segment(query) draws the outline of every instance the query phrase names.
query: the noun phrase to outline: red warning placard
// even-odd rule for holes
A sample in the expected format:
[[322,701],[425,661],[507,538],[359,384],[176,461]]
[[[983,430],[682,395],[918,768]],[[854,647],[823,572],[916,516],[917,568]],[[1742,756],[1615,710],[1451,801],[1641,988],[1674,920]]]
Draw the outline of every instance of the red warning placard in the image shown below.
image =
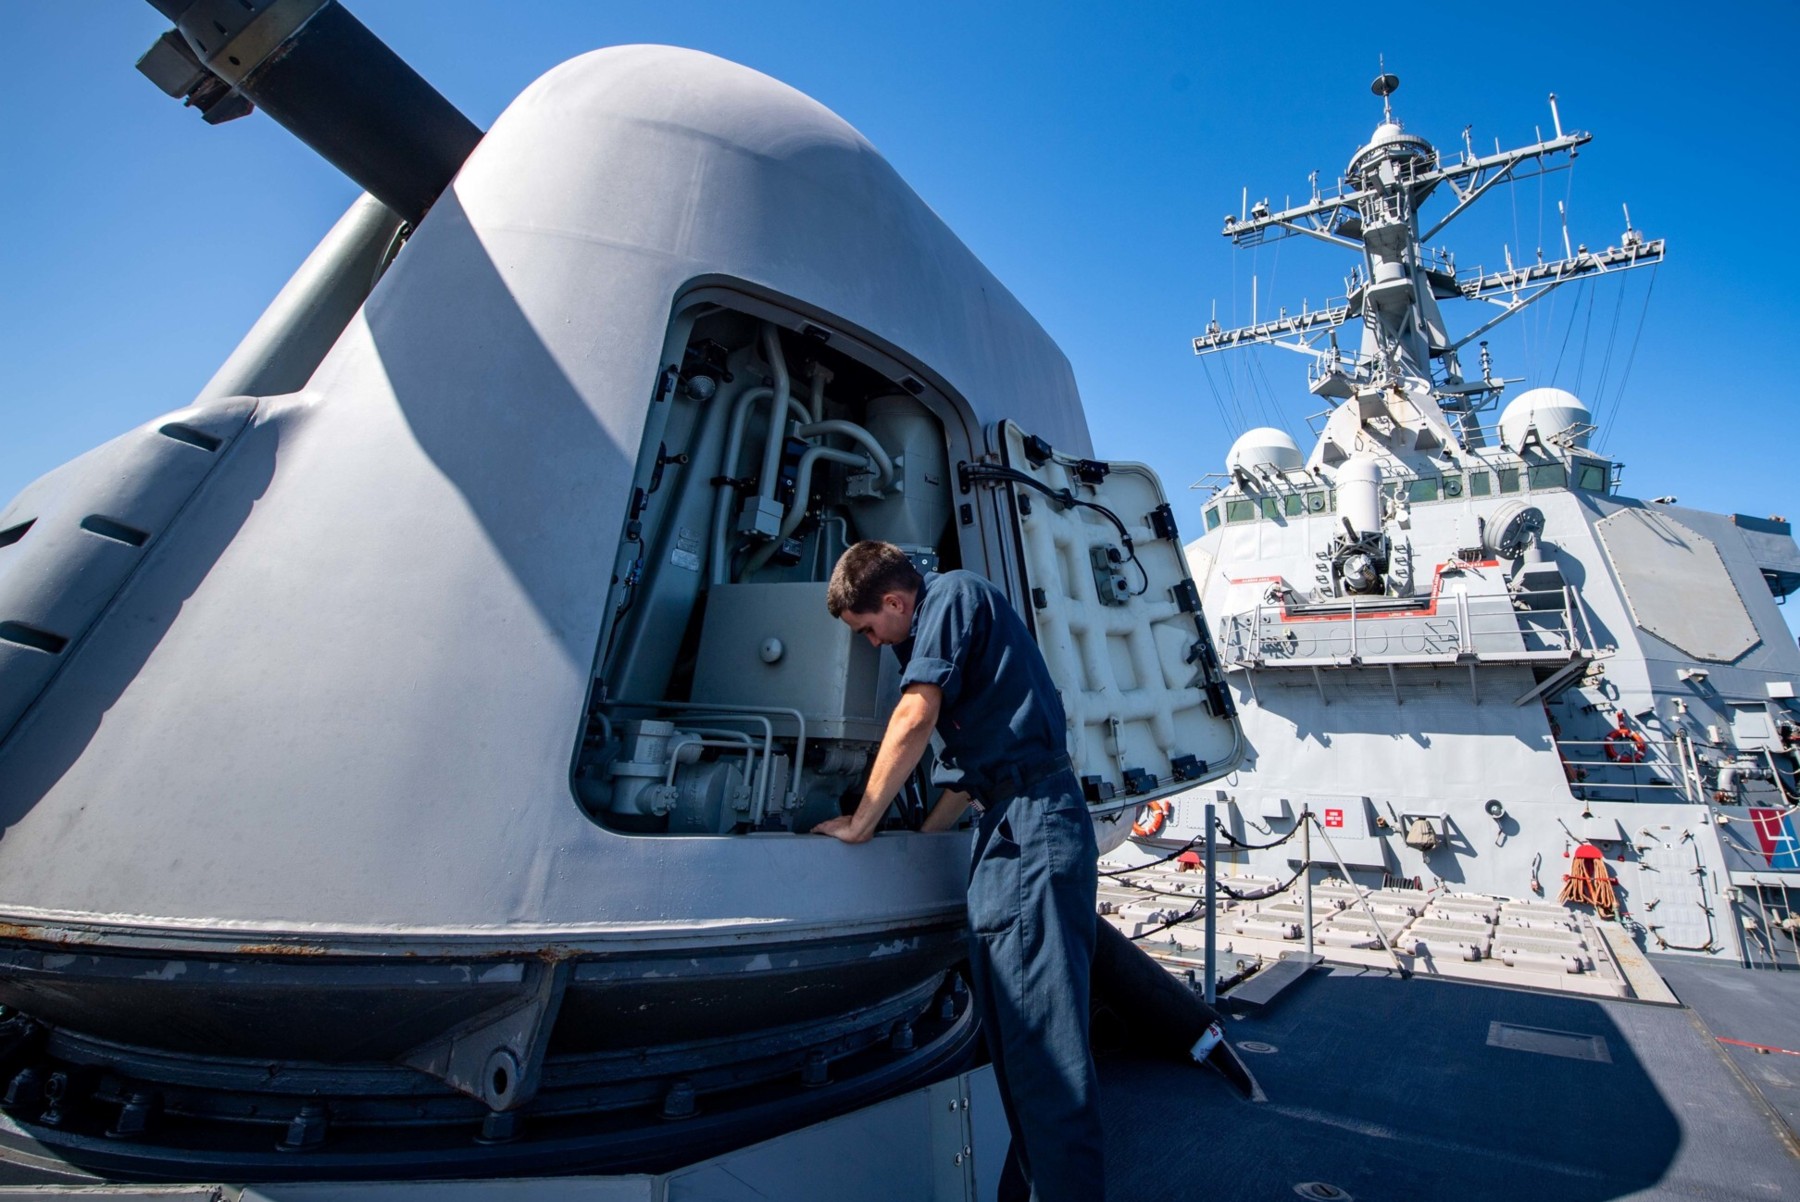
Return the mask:
[[1325,808],[1324,813],[1324,826],[1332,828],[1342,828],[1344,824],[1344,811],[1340,808]]

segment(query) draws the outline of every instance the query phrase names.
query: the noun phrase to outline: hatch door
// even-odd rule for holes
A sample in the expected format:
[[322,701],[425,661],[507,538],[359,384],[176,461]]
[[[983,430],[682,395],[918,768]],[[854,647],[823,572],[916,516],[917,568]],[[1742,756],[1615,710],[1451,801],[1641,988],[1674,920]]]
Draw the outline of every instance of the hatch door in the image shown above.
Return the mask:
[[1089,460],[1063,455],[1008,420],[989,427],[989,461],[958,467],[964,490],[998,490],[1015,535],[1019,573],[1012,594],[1029,621],[1061,696],[1069,724],[1069,753],[1091,808],[1098,814],[1127,809],[1231,772],[1241,756],[1242,742],[1235,709],[1186,561],[1175,522],[1157,475],[1143,464]]

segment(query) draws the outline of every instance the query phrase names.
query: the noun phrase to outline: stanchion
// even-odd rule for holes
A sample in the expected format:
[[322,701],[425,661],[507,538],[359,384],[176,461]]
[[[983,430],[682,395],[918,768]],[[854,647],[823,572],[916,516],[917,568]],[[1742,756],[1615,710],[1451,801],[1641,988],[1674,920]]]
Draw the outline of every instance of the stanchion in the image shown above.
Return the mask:
[[1205,976],[1203,996],[1208,1005],[1216,1004],[1216,900],[1217,896],[1216,859],[1215,805],[1207,802],[1204,817],[1206,838],[1205,849],[1206,899],[1204,935],[1204,972]]
[[1303,903],[1305,930],[1305,953],[1310,959],[1314,954],[1314,918],[1313,885],[1311,877],[1312,861],[1310,851],[1310,824],[1311,820],[1310,805],[1303,809],[1301,820],[1303,866]]
[[1327,831],[1321,826],[1319,830],[1328,850],[1346,882],[1350,883],[1371,923],[1378,938],[1392,960],[1399,975],[1404,979],[1412,975],[1387,937],[1364,890],[1355,884],[1343,859]]

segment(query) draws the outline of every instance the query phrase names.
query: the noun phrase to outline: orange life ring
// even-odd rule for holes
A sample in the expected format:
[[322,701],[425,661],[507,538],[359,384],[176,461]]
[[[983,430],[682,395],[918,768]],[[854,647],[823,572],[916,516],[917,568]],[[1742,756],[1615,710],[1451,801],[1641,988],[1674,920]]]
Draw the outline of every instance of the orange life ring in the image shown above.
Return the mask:
[[1153,837],[1163,828],[1171,812],[1171,803],[1160,800],[1148,802],[1139,817],[1132,826],[1132,835],[1141,838]]
[[1608,732],[1604,740],[1604,750],[1608,759],[1616,763],[1633,764],[1644,762],[1646,756],[1646,741],[1642,734],[1628,727],[1626,715],[1622,712],[1617,715],[1617,727]]

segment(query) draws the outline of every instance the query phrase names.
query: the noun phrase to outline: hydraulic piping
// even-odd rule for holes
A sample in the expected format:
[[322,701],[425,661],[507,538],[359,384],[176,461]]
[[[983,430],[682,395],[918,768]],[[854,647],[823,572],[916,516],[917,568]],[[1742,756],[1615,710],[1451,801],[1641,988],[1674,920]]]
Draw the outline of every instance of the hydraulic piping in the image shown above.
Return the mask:
[[876,466],[869,455],[822,446],[812,446],[802,455],[797,469],[795,497],[783,519],[777,535],[757,548],[746,562],[739,578],[754,572],[765,564],[799,525],[805,515],[814,465],[820,459],[875,470]]
[[[792,400],[789,374],[780,345],[779,334],[774,324],[765,322],[761,328],[765,356],[774,376],[774,388],[777,399],[772,409],[765,448],[760,485],[760,496],[773,502],[785,438],[784,431],[788,406]],[[803,417],[810,418],[811,414],[803,409]]]
[[824,388],[833,378],[834,374],[829,368],[815,362],[811,369],[810,420],[813,424],[822,421],[824,416]]
[[[802,456],[797,470],[795,496],[783,518],[776,536],[754,552],[744,566],[740,578],[762,567],[799,525],[804,517],[810,490],[813,465],[821,458],[854,467],[863,467],[876,474],[876,489],[883,492],[893,484],[894,462],[871,433],[862,426],[846,420],[832,419],[812,422],[797,428],[796,436],[807,439],[833,434],[844,436],[860,444],[866,453],[862,454],[820,446],[810,447]],[[815,394],[823,386],[815,374]]]
[[856,441],[866,449],[877,473],[877,489],[885,491],[894,481],[894,465],[891,458],[874,437],[865,427],[849,421],[833,419],[816,421],[797,429],[798,436],[809,439],[829,434],[839,434]]
[[750,406],[758,400],[773,397],[773,389],[765,386],[745,390],[736,397],[732,405],[727,438],[721,454],[718,474],[714,482],[715,492],[713,519],[710,532],[709,581],[713,584],[723,583],[726,576],[724,564],[726,555],[727,533],[735,481],[731,477],[742,446],[744,427]]
[[[742,392],[733,402],[726,444],[722,452],[716,488],[709,560],[709,581],[713,584],[725,584],[728,575],[725,564],[727,537],[730,520],[731,501],[737,482],[730,477],[741,452],[749,409],[758,401],[775,397],[775,389],[766,385]],[[802,421],[809,415],[791,396],[787,403],[790,411],[799,409]]]
[[807,440],[835,434],[849,439],[866,449],[863,455],[815,445],[802,455],[796,478],[796,495],[781,519],[776,535],[754,551],[737,577],[741,578],[765,565],[803,520],[810,491],[812,467],[820,459],[867,468],[875,474],[877,491],[885,491],[894,483],[895,469],[892,459],[866,427],[843,419],[824,419],[824,388],[833,373],[819,364],[812,367],[809,403],[803,406],[791,393],[791,380],[774,323],[762,324],[763,351],[774,377],[774,385],[745,392],[734,407],[730,437],[722,465],[719,499],[715,503],[710,582],[721,584],[731,576],[725,551],[725,521],[729,516],[728,476],[740,451],[749,398],[774,396],[758,488],[759,500],[774,502],[786,437],[783,429],[788,413],[798,412],[803,424],[796,429],[797,436]]

